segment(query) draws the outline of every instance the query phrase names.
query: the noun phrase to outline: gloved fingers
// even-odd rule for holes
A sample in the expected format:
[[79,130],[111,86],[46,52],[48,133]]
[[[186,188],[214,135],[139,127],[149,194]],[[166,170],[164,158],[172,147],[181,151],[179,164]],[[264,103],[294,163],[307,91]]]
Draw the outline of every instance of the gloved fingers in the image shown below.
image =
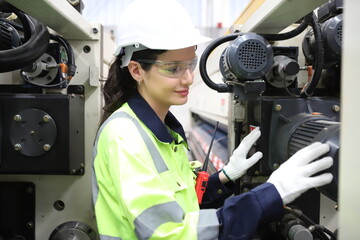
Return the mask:
[[328,144],[324,144],[317,142],[314,143],[300,150],[294,154],[291,158],[291,163],[295,165],[296,166],[302,166],[306,165],[316,159],[328,152],[330,150],[330,146]]
[[263,156],[262,152],[259,151],[255,153],[248,159],[245,161],[247,162],[249,167],[250,167],[257,163]]
[[241,142],[238,148],[236,148],[233,154],[239,155],[245,158],[248,153],[250,149],[259,138],[261,135],[261,133],[258,127],[257,127],[248,134]]
[[319,172],[329,168],[333,165],[333,158],[331,157],[325,157],[321,159],[313,162],[303,167],[302,170],[303,176],[311,176]]
[[311,177],[306,179],[307,187],[308,185],[307,189],[319,187],[330,183],[333,179],[333,175],[330,173],[324,173],[322,174],[317,176]]

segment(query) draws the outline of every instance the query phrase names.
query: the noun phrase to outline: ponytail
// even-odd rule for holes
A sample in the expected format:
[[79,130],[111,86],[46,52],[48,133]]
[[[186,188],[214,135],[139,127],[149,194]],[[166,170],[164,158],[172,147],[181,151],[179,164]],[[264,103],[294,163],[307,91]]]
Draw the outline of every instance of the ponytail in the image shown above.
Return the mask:
[[[111,65],[109,71],[108,77],[104,85],[102,90],[104,97],[105,103],[103,109],[103,113],[101,123],[103,123],[111,114],[125,103],[137,90],[137,86],[136,82],[132,77],[127,67],[121,68],[121,56],[117,56],[115,60]],[[156,60],[158,56],[167,50],[155,50],[147,49],[142,51],[134,52],[131,60],[142,59]],[[146,71],[150,69],[151,64],[147,64],[141,63],[142,69]]]

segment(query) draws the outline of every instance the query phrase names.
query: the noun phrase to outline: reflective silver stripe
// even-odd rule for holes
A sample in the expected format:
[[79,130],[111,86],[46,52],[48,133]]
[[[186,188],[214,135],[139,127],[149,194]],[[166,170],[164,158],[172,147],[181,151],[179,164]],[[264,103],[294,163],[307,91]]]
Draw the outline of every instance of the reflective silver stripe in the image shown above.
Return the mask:
[[218,218],[216,213],[217,209],[204,209],[199,211],[199,218],[197,226],[197,239],[199,240],[203,240],[218,239],[219,233],[219,223]]
[[184,217],[184,212],[180,205],[174,201],[173,202],[169,202],[152,206],[141,213],[134,221],[135,229],[135,233],[138,239],[144,240],[148,239],[152,236],[154,232],[161,224],[169,222],[181,223]]
[[158,172],[159,174],[168,170],[167,166],[164,161],[162,157],[152,141],[148,135],[137,120],[125,112],[119,112],[120,117],[125,117],[130,119],[134,123],[143,139],[149,151],[154,162],[154,164]]
[[100,240],[122,240],[122,239],[118,237],[114,237],[105,235],[100,235]]
[[[97,146],[99,137],[105,126],[112,120],[118,118],[126,118],[130,120],[134,123],[138,130],[147,147],[149,151],[155,166],[159,174],[160,173],[161,173],[168,170],[168,169],[162,157],[153,143],[150,138],[137,120],[125,112],[116,112],[113,114],[103,123],[98,132],[97,135],[93,150],[93,156],[95,160],[95,158],[97,154]],[[92,181],[93,201],[95,205],[97,199],[98,193],[98,187],[94,166],[92,166],[93,176]]]

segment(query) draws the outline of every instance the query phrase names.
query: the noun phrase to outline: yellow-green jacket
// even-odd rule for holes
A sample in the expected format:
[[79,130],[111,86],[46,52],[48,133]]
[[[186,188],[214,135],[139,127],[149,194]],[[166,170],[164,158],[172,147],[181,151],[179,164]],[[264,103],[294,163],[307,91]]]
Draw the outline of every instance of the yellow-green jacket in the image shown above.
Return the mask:
[[[93,198],[98,229],[101,240],[113,240],[120,239],[124,240],[139,239],[184,239],[188,240],[199,239],[218,239],[219,223],[215,209],[200,210],[197,201],[194,185],[194,174],[189,164],[187,156],[187,145],[182,127],[170,112],[167,116],[164,125],[143,99],[139,97],[132,99],[133,106],[140,106],[135,114],[132,108],[126,103],[109,117],[99,130],[94,149],[93,180]],[[147,119],[146,125],[141,119]]]

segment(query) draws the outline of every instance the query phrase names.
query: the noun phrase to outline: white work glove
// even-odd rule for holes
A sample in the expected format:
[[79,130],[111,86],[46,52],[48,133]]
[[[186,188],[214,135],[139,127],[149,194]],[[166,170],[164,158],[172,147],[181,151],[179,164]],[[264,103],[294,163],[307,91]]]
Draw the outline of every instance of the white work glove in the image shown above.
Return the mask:
[[247,159],[247,155],[249,151],[253,145],[259,138],[261,133],[258,127],[252,131],[243,139],[238,147],[234,151],[227,165],[223,169],[224,174],[233,181],[239,178],[252,166],[260,159],[261,159],[263,155],[261,152],[257,152]]
[[315,161],[313,161],[328,152],[330,148],[328,144],[321,144],[320,142],[316,142],[298,151],[278,168],[277,170],[272,173],[267,182],[272,183],[278,191],[285,205],[293,201],[303,193],[312,188],[319,187],[323,185],[328,184],[332,181],[333,177],[331,173],[326,173],[316,176],[311,176],[332,166],[334,160],[330,157],[325,157]]

